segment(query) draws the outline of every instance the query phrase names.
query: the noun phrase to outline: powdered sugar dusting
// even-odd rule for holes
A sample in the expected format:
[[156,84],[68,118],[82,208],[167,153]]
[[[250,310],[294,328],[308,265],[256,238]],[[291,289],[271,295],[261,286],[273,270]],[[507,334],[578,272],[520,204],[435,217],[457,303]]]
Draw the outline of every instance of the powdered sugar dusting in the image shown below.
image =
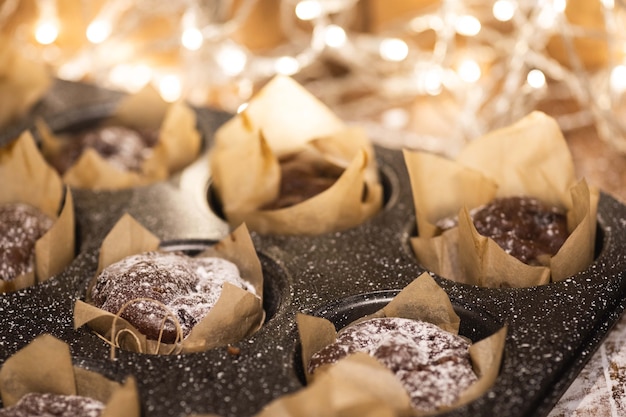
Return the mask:
[[339,334],[336,343],[330,345],[313,355],[309,365],[309,372],[313,372],[319,366],[334,362],[351,353],[359,351],[367,353],[376,358],[394,373],[407,389],[414,407],[421,410],[431,411],[445,405],[451,405],[458,397],[460,393],[478,379],[473,371],[468,351],[469,343],[462,338],[445,331],[430,323],[402,318],[384,318],[369,320],[347,327]]
[[104,409],[104,404],[97,400],[87,397],[72,395],[62,395],[47,393],[28,393],[21,398],[19,402],[12,407],[0,409],[0,417],[99,417]]
[[33,271],[35,262],[34,246],[36,242],[53,224],[53,220],[46,216],[36,208],[27,204],[19,203],[13,203],[0,206],[0,280],[11,280],[19,276]]
[[164,324],[162,340],[167,343],[175,342],[177,329],[172,317],[178,321],[184,337],[188,335],[194,325],[204,317],[218,300],[224,283],[228,282],[256,294],[254,287],[240,276],[237,266],[233,263],[220,258],[191,258],[181,253],[149,252],[127,257],[105,268],[97,278],[91,294],[93,301],[96,306],[112,313],[117,314],[128,301],[138,300],[124,309],[121,315],[151,339],[158,339],[166,312],[164,306],[172,315]]

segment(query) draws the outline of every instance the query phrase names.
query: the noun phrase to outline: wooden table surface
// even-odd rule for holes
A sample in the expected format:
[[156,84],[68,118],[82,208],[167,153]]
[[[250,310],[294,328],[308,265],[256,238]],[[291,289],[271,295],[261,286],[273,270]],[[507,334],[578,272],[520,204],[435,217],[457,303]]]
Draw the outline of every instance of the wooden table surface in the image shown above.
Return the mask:
[[616,149],[600,139],[592,126],[572,132],[567,133],[566,136],[574,161],[577,172],[579,176],[584,177],[591,183],[595,185],[602,190],[612,195],[621,202],[626,203],[626,155],[617,152]]

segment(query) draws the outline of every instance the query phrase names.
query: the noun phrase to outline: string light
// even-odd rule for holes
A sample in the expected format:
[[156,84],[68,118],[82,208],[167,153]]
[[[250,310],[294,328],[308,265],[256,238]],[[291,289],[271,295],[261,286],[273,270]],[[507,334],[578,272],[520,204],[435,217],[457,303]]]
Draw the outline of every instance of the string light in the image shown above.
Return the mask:
[[94,44],[99,44],[103,42],[110,36],[112,29],[111,23],[103,20],[96,20],[89,24],[86,32],[86,36],[89,41]]
[[[601,137],[626,152],[626,129],[614,115],[626,100],[625,27],[626,6],[613,0],[602,0],[596,3],[601,10],[599,24],[586,27],[585,21],[569,22],[578,3],[561,0],[522,1],[442,0],[432,7],[411,11],[391,23],[375,21],[379,16],[371,15],[376,31],[353,26],[368,10],[369,5],[357,0],[281,0],[276,20],[267,26],[267,31],[277,32],[284,41],[271,46],[248,44],[242,35],[261,0],[239,0],[234,8],[232,2],[130,0],[105,0],[98,11],[89,0],[81,0],[93,18],[85,23],[87,44],[74,54],[60,54],[57,45],[43,47],[41,57],[53,66],[61,79],[89,80],[104,86],[134,91],[152,82],[167,100],[192,99],[198,104],[216,104],[232,112],[248,100],[257,87],[276,73],[297,77],[327,105],[356,119],[379,109],[382,115],[386,107],[420,98],[453,100],[459,113],[453,140],[466,140],[522,117],[558,83],[559,98],[567,94],[583,108],[557,118],[564,130],[592,122],[598,125]],[[35,0],[40,14],[34,25],[36,43],[43,45],[55,44],[62,33],[63,26],[76,23],[58,20],[57,0]],[[580,54],[577,37],[605,44],[609,57],[589,69]],[[328,56],[343,69],[341,77],[335,79],[323,62]],[[563,44],[561,56],[551,56],[554,39]],[[14,11],[5,6],[0,21],[3,25]],[[160,21],[160,29],[146,36],[143,25],[154,30],[154,21]]]
[[612,10],[614,9],[614,0],[601,0],[602,3],[607,9]]
[[181,40],[182,45],[189,50],[194,51],[199,50],[203,43],[203,36],[199,29],[194,27],[190,27],[192,28],[185,29],[182,35]]
[[424,79],[424,88],[427,94],[434,96],[439,95],[443,91],[443,87],[442,83],[443,79],[443,75],[440,68],[432,68],[425,72]]
[[386,128],[398,130],[405,128],[408,124],[410,120],[408,113],[404,109],[398,108],[393,108],[382,112],[381,119],[382,123]]
[[470,59],[466,59],[461,62],[458,68],[458,74],[462,80],[468,83],[472,83],[476,82],[480,79],[481,75],[481,71],[480,67],[476,61]]
[[537,69],[530,70],[527,76],[527,81],[530,86],[536,89],[540,89],[546,85],[546,79],[545,74],[541,71]]
[[612,69],[610,76],[610,85],[612,90],[617,93],[622,93],[626,92],[626,66],[622,65],[617,65]]
[[382,58],[388,61],[395,61],[397,62],[402,61],[408,56],[409,50],[408,45],[403,40],[394,38],[389,38],[382,41],[379,48],[379,52]]
[[553,7],[556,12],[561,13],[565,12],[567,5],[567,0],[553,0]]
[[295,58],[288,56],[283,56],[278,59],[275,63],[275,72],[281,74],[290,76],[296,74],[300,70],[300,66],[298,62]]
[[53,43],[57,39],[59,32],[58,25],[50,21],[45,22],[40,22],[37,26],[35,37],[38,42],[43,45],[48,45]]
[[89,24],[86,31],[86,36],[89,41],[94,44],[100,44],[106,41],[110,37],[113,30],[113,25],[121,16],[121,15],[131,7],[131,0],[111,0],[106,2],[105,2],[102,8],[94,19]]
[[295,13],[298,19],[305,21],[309,21],[318,18],[322,15],[322,7],[319,1],[309,0],[305,0],[298,3],[295,9]]
[[236,46],[231,44],[232,45],[225,45],[217,51],[216,58],[219,66],[226,75],[233,76],[241,74],[245,67],[247,62],[247,57],[244,51]]
[[516,6],[514,2],[509,0],[497,0],[494,4],[492,10],[494,17],[498,20],[502,22],[506,22],[511,20],[515,13]]
[[345,30],[341,27],[336,25],[330,25],[326,28],[324,37],[326,45],[333,48],[340,48],[346,43],[347,37]]
[[35,37],[36,41],[43,45],[48,45],[54,43],[57,39],[59,35],[59,23],[57,14],[56,3],[54,0],[39,0],[37,4],[39,9],[39,20],[36,26],[35,33]]
[[182,24],[183,32],[181,38],[181,43],[183,47],[191,51],[196,51],[200,49],[204,41],[203,35],[199,28],[198,21],[198,13],[194,8],[190,8],[182,17]]
[[124,64],[114,66],[109,75],[110,82],[114,85],[123,86],[130,92],[136,92],[140,90],[152,80],[152,71],[149,66],[140,64],[136,65]]
[[182,93],[182,87],[180,78],[178,76],[171,74],[162,77],[158,84],[158,88],[161,95],[164,100],[168,102],[173,102],[177,100],[181,97]]
[[468,15],[458,17],[455,23],[455,28],[457,32],[461,35],[468,36],[475,36],[480,32],[481,28],[481,23],[476,17]]

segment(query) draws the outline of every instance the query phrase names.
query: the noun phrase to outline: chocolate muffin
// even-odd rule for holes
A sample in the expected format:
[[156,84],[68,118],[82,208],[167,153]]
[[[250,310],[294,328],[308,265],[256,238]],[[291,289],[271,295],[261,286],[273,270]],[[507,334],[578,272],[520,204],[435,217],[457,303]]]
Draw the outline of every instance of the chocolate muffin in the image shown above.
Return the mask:
[[149,157],[158,140],[158,131],[140,131],[122,126],[110,125],[112,126],[99,126],[92,129],[83,130],[66,137],[63,149],[50,158],[51,165],[62,174],[66,172],[79,158],[88,147],[94,149],[98,154],[112,165],[123,171],[131,171],[140,172],[143,161]]
[[35,207],[22,203],[12,203],[0,205],[0,280],[9,281],[21,275],[32,272],[35,266],[35,243],[41,237],[52,227],[54,221]]
[[104,404],[97,400],[87,397],[72,395],[64,395],[48,393],[28,393],[21,398],[15,405],[7,408],[0,409],[0,417],[99,417],[104,409]]
[[254,286],[242,278],[236,265],[224,259],[213,257],[203,257],[193,258],[178,252],[158,252],[154,251],[130,256],[108,266],[97,276],[89,294],[90,302],[97,307],[114,314],[118,314],[134,326],[149,339],[160,340],[166,343],[175,343],[179,335],[178,324],[183,338],[187,336],[193,327],[205,316],[218,300],[224,283],[228,282],[256,294]]
[[[504,251],[528,265],[546,265],[545,261],[541,262],[542,258],[554,256],[568,237],[567,218],[565,212],[556,207],[547,205],[535,198],[516,196],[515,197],[499,198],[494,200],[488,204],[470,211],[470,215],[477,230],[481,235],[492,238]],[[457,219],[445,219],[437,224],[443,229],[447,229],[456,226]]]
[[267,204],[262,208],[266,210],[271,210],[285,208],[295,205],[313,197],[331,187],[341,175],[343,170],[329,164],[319,163],[303,163],[295,154],[284,158],[279,161],[281,170],[281,179],[279,195],[275,200]]
[[417,320],[393,317],[368,320],[351,325],[339,332],[336,342],[327,346],[313,355],[308,365],[308,371],[313,374],[319,366],[333,363],[354,352],[364,352],[374,357],[393,372],[405,387],[414,408],[425,411],[433,411],[440,407],[453,404],[457,399],[460,393],[478,379],[472,368],[468,349],[470,344],[466,340],[443,330],[433,324]]

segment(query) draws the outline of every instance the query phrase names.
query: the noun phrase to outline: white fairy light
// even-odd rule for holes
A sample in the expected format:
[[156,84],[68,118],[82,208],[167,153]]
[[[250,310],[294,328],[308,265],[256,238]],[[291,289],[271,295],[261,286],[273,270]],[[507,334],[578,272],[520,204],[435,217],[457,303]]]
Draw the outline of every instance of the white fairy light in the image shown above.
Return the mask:
[[109,81],[114,85],[119,86],[123,86],[126,81],[128,80],[130,72],[130,65],[122,64],[113,67],[109,74]]
[[477,62],[471,59],[467,59],[462,61],[458,67],[457,71],[460,78],[464,81],[468,83],[473,83],[479,80],[482,74],[480,67]]
[[225,45],[217,52],[216,57],[217,63],[225,74],[231,76],[235,76],[242,73],[246,66],[247,62],[247,57],[244,51],[233,45]]
[[[409,11],[392,22],[374,19],[356,22],[354,18],[372,12],[369,3],[356,0],[283,0],[277,13],[278,19],[272,31],[281,32],[284,41],[274,46],[256,49],[245,42],[251,11],[260,0],[239,0],[235,9],[222,5],[230,2],[131,0],[104,0],[91,22],[85,21],[88,43],[67,55],[55,43],[65,26],[76,22],[59,22],[46,28],[44,16],[55,16],[58,0],[35,0],[40,10],[41,34],[36,37],[36,43],[54,43],[41,49],[40,58],[53,66],[60,78],[73,80],[90,79],[105,86],[115,85],[126,91],[135,91],[148,83],[161,84],[169,97],[193,94],[195,102],[223,106],[232,112],[273,74],[284,74],[302,78],[326,104],[354,115],[369,115],[396,99],[404,103],[417,97],[439,96],[444,90],[460,111],[456,137],[465,140],[524,115],[536,105],[539,94],[526,100],[537,89],[551,88],[554,83],[560,94],[569,94],[590,116],[583,123],[614,123],[614,120],[599,120],[618,111],[615,100],[624,100],[626,77],[623,19],[624,5],[613,0],[600,0],[597,6],[603,11],[593,19],[604,19],[593,27],[570,21],[569,8],[575,11],[579,4],[565,0],[543,0],[532,2],[517,0],[494,0],[490,2],[444,0],[428,9]],[[589,69],[574,55],[582,55],[576,42],[579,37],[607,43],[609,55],[605,66]],[[161,16],[168,21],[153,38],[137,40],[137,35]],[[333,78],[327,66],[316,64],[327,55],[346,69],[340,80]],[[552,55],[551,41],[556,38],[562,39],[569,64],[564,65]],[[13,9],[5,6],[0,12],[0,23],[6,22]],[[167,77],[159,77],[163,73],[176,73],[177,81],[168,86]],[[353,23],[380,23],[379,27],[352,27]],[[194,89],[182,89],[188,76],[192,81]],[[568,120],[568,114],[558,120],[566,131]],[[619,141],[616,134],[606,141]],[[411,39],[411,45],[402,40]],[[149,66],[136,63],[149,62]]]
[[35,32],[35,38],[37,42],[43,45],[48,45],[54,43],[57,39],[59,35],[59,22],[57,12],[56,4],[54,0],[39,0],[37,3],[39,14],[39,19],[36,25]]
[[410,120],[410,116],[406,110],[401,108],[393,108],[383,112],[381,115],[381,121],[384,126],[389,129],[399,130],[405,128],[408,124]]
[[321,12],[325,15],[329,15],[338,14],[344,11],[350,11],[360,0],[315,0],[321,7]]
[[322,7],[319,1],[311,0],[304,0],[299,2],[296,6],[295,11],[296,16],[301,20],[305,21],[314,20],[322,15]]
[[173,102],[177,100],[181,97],[182,91],[182,84],[180,78],[176,75],[170,74],[162,77],[158,83],[158,89],[160,94],[164,101],[169,102]]
[[567,6],[567,0],[554,0],[553,3],[553,7],[556,12],[561,13],[565,11]]
[[334,48],[340,48],[345,44],[347,40],[347,36],[345,30],[341,27],[337,25],[329,25],[326,29],[324,35],[324,39],[327,46]]
[[531,87],[535,89],[539,89],[545,87],[546,83],[546,79],[545,75],[541,70],[537,69],[532,69],[527,75],[527,82]]
[[118,87],[120,87],[132,93],[140,90],[152,80],[152,71],[149,66],[140,64],[135,65],[127,64],[120,64],[113,67],[109,75],[109,79],[112,84]]
[[455,28],[458,33],[464,36],[473,36],[477,35],[480,31],[482,26],[480,22],[476,17],[469,15],[466,15],[458,17],[455,23]]
[[187,49],[193,51],[199,50],[202,46],[203,42],[203,36],[201,32],[198,28],[194,27],[189,27],[183,31],[181,38],[181,44]]
[[610,76],[610,87],[611,91],[618,93],[622,93],[626,91],[626,65],[619,65],[614,67],[611,71]]
[[601,2],[605,8],[610,9],[608,10],[613,10],[615,6],[615,1],[613,0],[601,0]]
[[557,20],[558,14],[558,10],[549,6],[542,9],[541,10],[536,20],[537,24],[540,28],[544,30],[548,30],[552,29],[555,25]]
[[110,35],[112,31],[112,26],[111,22],[104,20],[95,20],[89,24],[86,32],[86,36],[89,41],[94,44],[99,44],[105,41]]
[[105,42],[112,34],[114,24],[122,15],[126,11],[132,6],[133,2],[130,0],[111,0],[104,3],[104,4],[95,17],[90,23],[87,28],[86,35],[89,41],[94,44],[99,44]]
[[60,79],[71,81],[79,81],[84,78],[88,71],[89,67],[83,60],[81,63],[80,59],[78,62],[74,61],[70,61],[63,64],[57,69],[57,74]]
[[427,94],[434,96],[438,95],[442,92],[443,88],[443,75],[441,69],[435,69],[426,70],[424,77],[424,88]]
[[384,60],[397,62],[402,61],[408,56],[409,50],[408,45],[403,40],[394,38],[388,38],[383,40],[380,44],[379,51],[380,55]]
[[59,32],[58,24],[52,21],[43,21],[39,23],[38,22],[35,33],[35,38],[40,44],[44,45],[48,45],[53,43],[58,38]]
[[501,22],[505,22],[510,21],[513,17],[515,13],[516,9],[516,4],[511,0],[497,0],[494,4],[492,8],[492,12],[495,18]]
[[193,6],[183,14],[181,21],[182,28],[181,43],[184,48],[191,51],[198,51],[202,46],[204,41],[204,37],[199,27],[199,12]]
[[274,65],[275,67],[275,71],[280,74],[287,75],[291,75],[295,74],[300,70],[300,66],[299,62],[295,58],[288,56],[282,56],[276,60]]

